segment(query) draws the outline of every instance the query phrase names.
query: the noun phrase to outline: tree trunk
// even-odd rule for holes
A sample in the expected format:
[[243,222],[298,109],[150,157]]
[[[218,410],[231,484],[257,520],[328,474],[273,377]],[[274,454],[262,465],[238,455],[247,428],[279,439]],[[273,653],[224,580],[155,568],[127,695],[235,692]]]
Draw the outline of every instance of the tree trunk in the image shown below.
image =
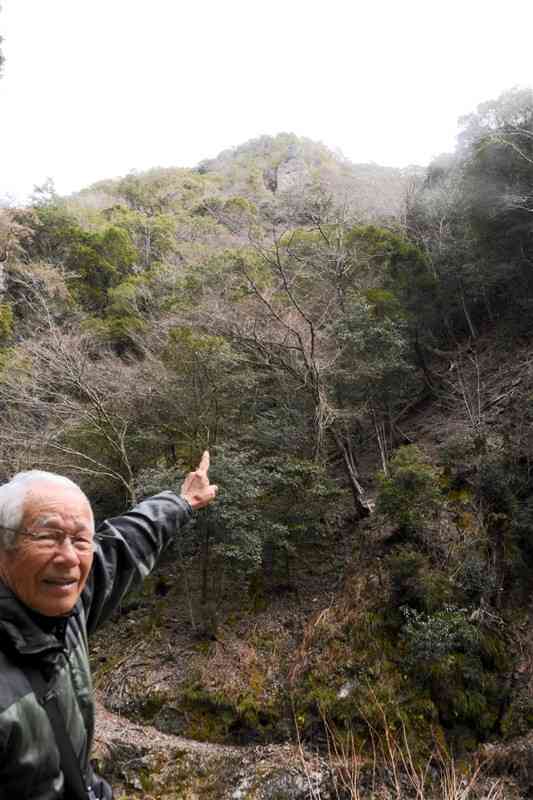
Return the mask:
[[418,328],[415,332],[414,347],[415,354],[418,364],[422,371],[427,389],[435,396],[437,394],[436,390],[439,383],[440,382],[438,378],[437,379],[428,366],[425,356],[423,346],[420,342]]
[[355,511],[358,519],[361,519],[370,516],[371,510],[369,503],[365,496],[365,492],[359,480],[359,475],[350,441],[346,436],[340,434],[331,428],[331,432],[336,444],[338,450],[341,455],[352,494],[353,498]]

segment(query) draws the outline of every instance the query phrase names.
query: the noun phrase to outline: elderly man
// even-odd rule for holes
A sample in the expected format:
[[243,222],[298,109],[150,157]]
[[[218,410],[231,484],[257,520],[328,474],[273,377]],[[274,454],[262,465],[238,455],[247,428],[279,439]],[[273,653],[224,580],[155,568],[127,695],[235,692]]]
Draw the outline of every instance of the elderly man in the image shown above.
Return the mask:
[[109,785],[93,773],[89,762],[94,726],[94,705],[88,657],[87,636],[109,617],[130,587],[150,573],[163,549],[196,509],[206,506],[216,495],[217,487],[208,483],[209,453],[204,453],[197,471],[187,474],[179,496],[167,490],[142,502],[125,515],[105,521],[95,534],[92,508],[80,488],[65,477],[39,471],[20,473],[0,488],[0,800],[76,800],[110,799],[112,795]]

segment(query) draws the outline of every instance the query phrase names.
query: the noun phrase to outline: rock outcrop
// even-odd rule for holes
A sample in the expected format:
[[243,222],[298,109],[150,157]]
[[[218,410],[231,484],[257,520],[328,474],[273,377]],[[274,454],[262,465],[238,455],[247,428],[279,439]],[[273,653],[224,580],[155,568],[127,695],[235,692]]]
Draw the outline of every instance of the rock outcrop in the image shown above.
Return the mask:
[[119,798],[124,794],[131,800],[165,800],[178,797],[182,800],[194,800],[208,796],[213,800],[303,800],[316,797],[326,800],[334,796],[328,787],[330,780],[329,771],[325,763],[289,744],[258,747],[235,747],[199,742],[163,733],[151,726],[139,725],[108,711],[98,703],[95,743],[93,758],[96,768],[112,783]]

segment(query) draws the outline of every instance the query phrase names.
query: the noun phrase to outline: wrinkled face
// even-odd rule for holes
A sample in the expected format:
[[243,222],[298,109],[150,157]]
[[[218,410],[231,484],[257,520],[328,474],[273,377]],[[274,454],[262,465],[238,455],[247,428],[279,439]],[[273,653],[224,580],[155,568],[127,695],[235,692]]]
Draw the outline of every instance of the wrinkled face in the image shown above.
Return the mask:
[[94,528],[93,515],[87,498],[77,489],[50,483],[34,483],[26,496],[21,530],[14,549],[0,552],[0,577],[12,590],[25,605],[46,616],[60,616],[69,613],[74,606],[84,587],[92,564]]

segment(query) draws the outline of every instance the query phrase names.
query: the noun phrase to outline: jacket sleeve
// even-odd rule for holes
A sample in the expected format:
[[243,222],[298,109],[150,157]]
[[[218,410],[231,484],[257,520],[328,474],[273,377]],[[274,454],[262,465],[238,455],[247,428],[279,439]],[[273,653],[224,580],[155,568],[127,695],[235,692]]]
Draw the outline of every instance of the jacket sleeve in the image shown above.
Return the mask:
[[152,571],[160,555],[175,535],[191,519],[192,511],[188,501],[167,490],[145,500],[124,515],[107,520],[98,528],[95,536],[96,546],[92,569],[82,596],[87,618],[87,629],[90,634],[106,620],[117,607],[129,589],[138,584]]

